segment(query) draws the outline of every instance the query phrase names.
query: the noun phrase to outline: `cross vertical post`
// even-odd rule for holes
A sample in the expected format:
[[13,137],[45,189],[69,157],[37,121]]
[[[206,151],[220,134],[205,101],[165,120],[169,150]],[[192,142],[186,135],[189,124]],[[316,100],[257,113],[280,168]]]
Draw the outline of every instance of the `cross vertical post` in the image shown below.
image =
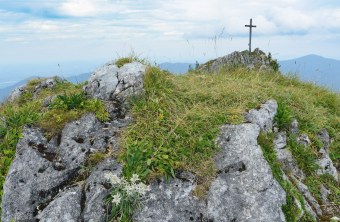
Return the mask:
[[251,52],[251,40],[252,32],[252,28],[256,28],[256,26],[254,25],[252,25],[252,19],[250,19],[250,25],[245,25],[245,27],[249,27],[249,45],[248,43],[249,47],[249,52]]

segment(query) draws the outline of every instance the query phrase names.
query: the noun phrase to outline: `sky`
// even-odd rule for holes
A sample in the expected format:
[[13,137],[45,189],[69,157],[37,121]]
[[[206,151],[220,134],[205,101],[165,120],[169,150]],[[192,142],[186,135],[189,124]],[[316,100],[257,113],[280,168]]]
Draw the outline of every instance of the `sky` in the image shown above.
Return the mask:
[[[18,69],[35,70],[26,67],[35,66],[48,67],[54,72],[82,72],[96,67],[110,60],[133,54],[152,62],[204,62],[214,58],[228,54],[236,50],[248,50],[249,29],[245,27],[251,17],[257,27],[253,29],[252,48],[258,47],[266,52],[271,52],[274,58],[281,60],[296,58],[309,54],[316,54],[329,58],[340,59],[340,0],[334,0],[257,0],[247,1],[225,0],[43,0],[0,0],[0,75],[15,73],[14,66]],[[73,64],[71,69],[67,64]]]

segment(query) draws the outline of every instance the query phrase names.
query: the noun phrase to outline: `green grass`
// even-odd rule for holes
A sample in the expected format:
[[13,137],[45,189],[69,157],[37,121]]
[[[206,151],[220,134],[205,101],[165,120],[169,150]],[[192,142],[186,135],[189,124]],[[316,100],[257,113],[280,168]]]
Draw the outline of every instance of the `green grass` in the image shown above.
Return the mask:
[[273,146],[274,134],[272,133],[265,134],[261,133],[258,138],[258,142],[262,149],[265,158],[269,164],[271,168],[274,177],[279,183],[286,193],[286,204],[281,207],[285,215],[286,221],[289,222],[304,221],[308,222],[315,220],[308,214],[304,214],[299,220],[299,215],[301,214],[301,210],[296,204],[295,200],[299,201],[303,209],[305,212],[305,208],[303,198],[296,188],[288,181],[284,179],[281,165],[277,159],[276,153]]
[[[330,155],[335,163],[339,162],[339,150],[340,138],[338,133],[340,129],[340,96],[321,87],[299,81],[295,76],[283,76],[278,73],[252,71],[241,69],[225,71],[215,74],[196,73],[192,70],[188,75],[175,76],[151,67],[147,72],[145,80],[145,94],[131,102],[132,106],[131,112],[135,122],[124,132],[120,157],[121,161],[125,164],[123,174],[128,177],[135,172],[148,179],[160,176],[172,177],[175,170],[188,170],[196,174],[198,185],[194,194],[200,198],[204,197],[211,181],[215,176],[213,158],[218,150],[214,143],[219,131],[219,127],[224,124],[238,124],[244,122],[243,115],[244,111],[251,109],[270,99],[276,99],[279,103],[279,112],[276,118],[280,129],[287,130],[289,124],[293,117],[299,121],[300,132],[310,135],[313,144],[307,151],[295,142],[293,136],[289,136],[289,146],[300,167],[304,170],[308,177],[321,178],[315,175],[315,161],[318,143],[314,135],[323,128],[327,128],[334,140],[330,149]],[[287,204],[284,208],[288,221],[295,221],[298,214],[298,208],[291,201],[292,197],[303,203],[302,197],[291,183],[280,181],[281,169],[276,160],[276,156],[271,152],[272,157],[267,159],[270,163],[275,176],[287,193]],[[327,187],[339,187],[333,180]],[[311,217],[306,214],[302,220],[309,221]],[[317,197],[317,188],[310,191]],[[337,188],[331,191],[339,193]]]
[[116,64],[118,68],[120,68],[126,64],[134,62],[139,62],[143,64],[146,64],[147,63],[145,59],[142,59],[137,55],[133,52],[131,52],[127,57],[123,57],[119,58],[116,60],[115,61],[115,66]]
[[[121,140],[121,149],[118,157],[124,165],[123,174],[127,179],[136,173],[146,180],[161,176],[173,177],[176,170],[189,170],[196,175],[198,185],[194,193],[197,197],[204,197],[211,181],[216,175],[213,158],[218,150],[214,142],[220,131],[220,126],[224,124],[239,124],[244,121],[243,114],[247,110],[258,107],[262,103],[270,99],[276,99],[282,112],[276,119],[280,123],[280,128],[285,129],[293,116],[299,121],[300,132],[308,134],[312,140],[310,150],[306,152],[295,142],[293,137],[289,136],[289,147],[298,163],[307,175],[307,184],[314,196],[318,196],[317,189],[320,184],[314,181],[320,181],[339,195],[338,183],[323,177],[317,177],[314,172],[319,141],[315,138],[316,133],[325,127],[333,139],[330,149],[330,155],[335,164],[339,164],[340,160],[340,95],[321,87],[299,81],[295,76],[283,76],[275,72],[267,72],[251,71],[244,69],[230,69],[215,74],[197,73],[193,71],[186,75],[171,75],[154,67],[148,67],[144,81],[145,93],[130,100],[131,111],[134,121],[123,133]],[[103,104],[99,101],[77,98],[71,99],[72,95],[81,94],[81,85],[76,86],[65,83],[61,83],[52,90],[47,89],[42,91],[39,98],[33,100],[30,95],[19,105],[3,105],[0,111],[0,115],[4,116],[4,107],[10,106],[19,111],[26,105],[38,103],[37,114],[38,118],[33,124],[42,127],[49,137],[53,136],[68,122],[79,117],[86,112],[96,112],[97,117],[104,121],[108,117]],[[300,202],[301,198],[292,184],[280,181],[282,177],[280,168],[270,147],[264,151],[267,160],[271,166],[275,177],[287,192],[287,204],[284,210],[289,221],[293,221],[297,214],[297,209],[292,202],[292,197],[297,198]],[[46,108],[41,106],[41,100],[53,94],[62,95],[56,103],[55,107]],[[2,140],[8,133],[4,127],[0,128],[0,133]],[[116,65],[120,66],[131,60],[121,59]],[[1,153],[1,160],[4,154],[3,149]],[[8,167],[11,159],[6,162]]]

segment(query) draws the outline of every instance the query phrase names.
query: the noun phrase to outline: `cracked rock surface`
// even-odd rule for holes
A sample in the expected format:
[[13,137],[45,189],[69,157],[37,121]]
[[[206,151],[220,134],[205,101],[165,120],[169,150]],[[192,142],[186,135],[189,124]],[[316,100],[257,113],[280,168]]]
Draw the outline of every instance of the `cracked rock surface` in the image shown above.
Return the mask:
[[[8,222],[12,219],[16,221],[27,221],[36,219],[39,211],[46,209],[50,212],[52,204],[67,202],[69,195],[79,198],[78,191],[60,194],[64,190],[69,186],[79,173],[79,171],[84,164],[88,155],[97,152],[103,152],[109,147],[115,145],[120,129],[130,123],[126,119],[113,121],[108,127],[98,121],[92,113],[84,116],[79,120],[67,124],[60,135],[48,142],[39,129],[26,127],[23,132],[23,138],[18,142],[17,147],[16,156],[13,161],[8,172],[4,186],[4,192],[2,200],[2,213],[1,221]],[[94,171],[95,175],[89,177],[87,181],[87,186],[88,190],[86,203],[93,204],[108,193],[100,183],[101,173],[108,169],[114,170],[106,165],[104,160],[102,168],[98,167],[98,171]],[[98,213],[96,207],[86,206],[84,216],[89,215]],[[49,220],[48,215],[54,214],[42,212],[39,217],[46,218],[46,221],[64,221],[62,220]],[[115,165],[113,160],[109,163],[119,170],[119,166]],[[73,210],[70,215],[76,215],[77,210]],[[56,208],[55,215],[58,215],[58,208]],[[99,180],[94,182],[94,177]],[[102,205],[97,205],[97,207],[102,208]],[[58,199],[54,199],[57,195]]]
[[196,199],[192,194],[196,184],[193,176],[182,176],[167,183],[163,181],[152,184],[150,198],[145,202],[141,211],[135,214],[135,221],[222,221],[285,221],[284,215],[281,209],[286,200],[285,193],[273,176],[270,168],[263,156],[261,148],[257,145],[257,138],[261,129],[268,130],[272,123],[273,116],[275,115],[277,105],[275,101],[269,101],[261,109],[251,113],[252,123],[248,123],[239,125],[225,125],[221,127],[221,132],[216,142],[222,150],[216,155],[215,161],[218,172],[217,178],[213,180],[205,201]]
[[111,100],[124,101],[128,97],[132,95],[139,94],[143,89],[143,83],[146,67],[146,66],[138,62],[134,62],[126,64],[119,68],[112,62],[103,66],[91,75],[88,85],[83,88],[91,97],[107,100]]

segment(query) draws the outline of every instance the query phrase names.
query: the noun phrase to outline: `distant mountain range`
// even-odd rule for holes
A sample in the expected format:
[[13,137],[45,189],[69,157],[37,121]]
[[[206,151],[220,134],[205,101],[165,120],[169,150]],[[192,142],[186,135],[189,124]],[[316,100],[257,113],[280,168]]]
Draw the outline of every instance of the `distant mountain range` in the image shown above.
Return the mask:
[[159,66],[161,69],[166,70],[172,73],[177,74],[182,74],[186,73],[189,69],[190,67],[195,68],[195,64],[191,63],[163,63],[159,64]]
[[[280,71],[285,74],[295,74],[299,76],[301,80],[306,81],[311,81],[316,83],[316,84],[324,86],[334,91],[340,92],[340,61],[338,60],[326,58],[316,55],[309,55],[295,59],[283,61],[279,61],[280,67]],[[158,65],[161,69],[166,70],[172,73],[177,74],[182,74],[187,72],[190,67],[195,68],[195,63],[162,63]],[[0,88],[0,102],[9,95],[11,91],[18,87],[24,85],[28,81],[33,78],[38,78],[36,77],[29,77],[10,86],[2,88]],[[79,75],[67,77],[66,80],[75,83],[79,83],[88,80],[91,73],[84,73]]]
[[326,86],[326,87],[335,91],[340,92],[340,61],[338,60],[326,58],[316,55],[308,55],[303,57],[295,59],[284,61],[279,62],[281,67],[280,68],[281,72],[286,74],[288,73],[295,74],[299,76],[301,80],[314,82],[319,85]]

